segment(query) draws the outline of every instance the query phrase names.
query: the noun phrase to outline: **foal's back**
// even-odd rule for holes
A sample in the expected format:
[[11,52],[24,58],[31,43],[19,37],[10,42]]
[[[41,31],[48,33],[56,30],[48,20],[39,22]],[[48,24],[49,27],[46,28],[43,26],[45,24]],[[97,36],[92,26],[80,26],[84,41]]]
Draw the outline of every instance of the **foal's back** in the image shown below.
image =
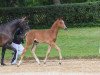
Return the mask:
[[53,35],[53,31],[50,29],[47,29],[43,30],[31,30],[28,32],[27,33],[26,38],[28,38],[32,40],[33,42],[35,40],[41,43],[50,43],[48,42],[53,41],[54,37],[51,35]]

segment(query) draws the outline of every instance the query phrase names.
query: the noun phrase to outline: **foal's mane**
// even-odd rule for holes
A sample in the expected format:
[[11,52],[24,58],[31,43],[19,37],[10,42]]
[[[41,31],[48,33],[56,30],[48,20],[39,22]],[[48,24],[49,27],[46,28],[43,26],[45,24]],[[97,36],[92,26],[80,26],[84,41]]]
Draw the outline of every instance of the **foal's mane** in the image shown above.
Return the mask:
[[51,27],[51,29],[55,28],[59,20],[61,20],[59,17],[53,24]]

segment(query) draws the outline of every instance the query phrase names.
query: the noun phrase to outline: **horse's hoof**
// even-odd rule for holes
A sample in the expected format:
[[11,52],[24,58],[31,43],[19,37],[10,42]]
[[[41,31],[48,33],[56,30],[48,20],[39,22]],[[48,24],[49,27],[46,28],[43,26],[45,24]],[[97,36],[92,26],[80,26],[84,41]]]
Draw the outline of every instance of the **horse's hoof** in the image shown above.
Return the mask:
[[3,66],[8,66],[6,64],[2,63],[0,64]]

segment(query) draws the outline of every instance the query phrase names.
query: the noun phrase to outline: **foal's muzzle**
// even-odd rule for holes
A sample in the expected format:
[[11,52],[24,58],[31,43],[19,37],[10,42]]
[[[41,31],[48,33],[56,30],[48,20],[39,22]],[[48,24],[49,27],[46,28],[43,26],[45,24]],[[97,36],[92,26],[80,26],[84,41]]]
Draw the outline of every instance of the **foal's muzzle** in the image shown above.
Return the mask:
[[67,30],[67,27],[65,27],[64,30]]

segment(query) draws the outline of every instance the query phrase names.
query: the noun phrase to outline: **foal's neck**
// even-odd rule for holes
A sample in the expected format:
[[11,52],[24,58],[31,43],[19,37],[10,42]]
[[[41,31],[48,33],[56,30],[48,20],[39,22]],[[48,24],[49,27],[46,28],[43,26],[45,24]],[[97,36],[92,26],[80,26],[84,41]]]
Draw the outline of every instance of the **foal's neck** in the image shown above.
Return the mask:
[[51,29],[53,32],[53,34],[57,36],[59,28],[57,24],[57,22],[56,22],[52,25]]

